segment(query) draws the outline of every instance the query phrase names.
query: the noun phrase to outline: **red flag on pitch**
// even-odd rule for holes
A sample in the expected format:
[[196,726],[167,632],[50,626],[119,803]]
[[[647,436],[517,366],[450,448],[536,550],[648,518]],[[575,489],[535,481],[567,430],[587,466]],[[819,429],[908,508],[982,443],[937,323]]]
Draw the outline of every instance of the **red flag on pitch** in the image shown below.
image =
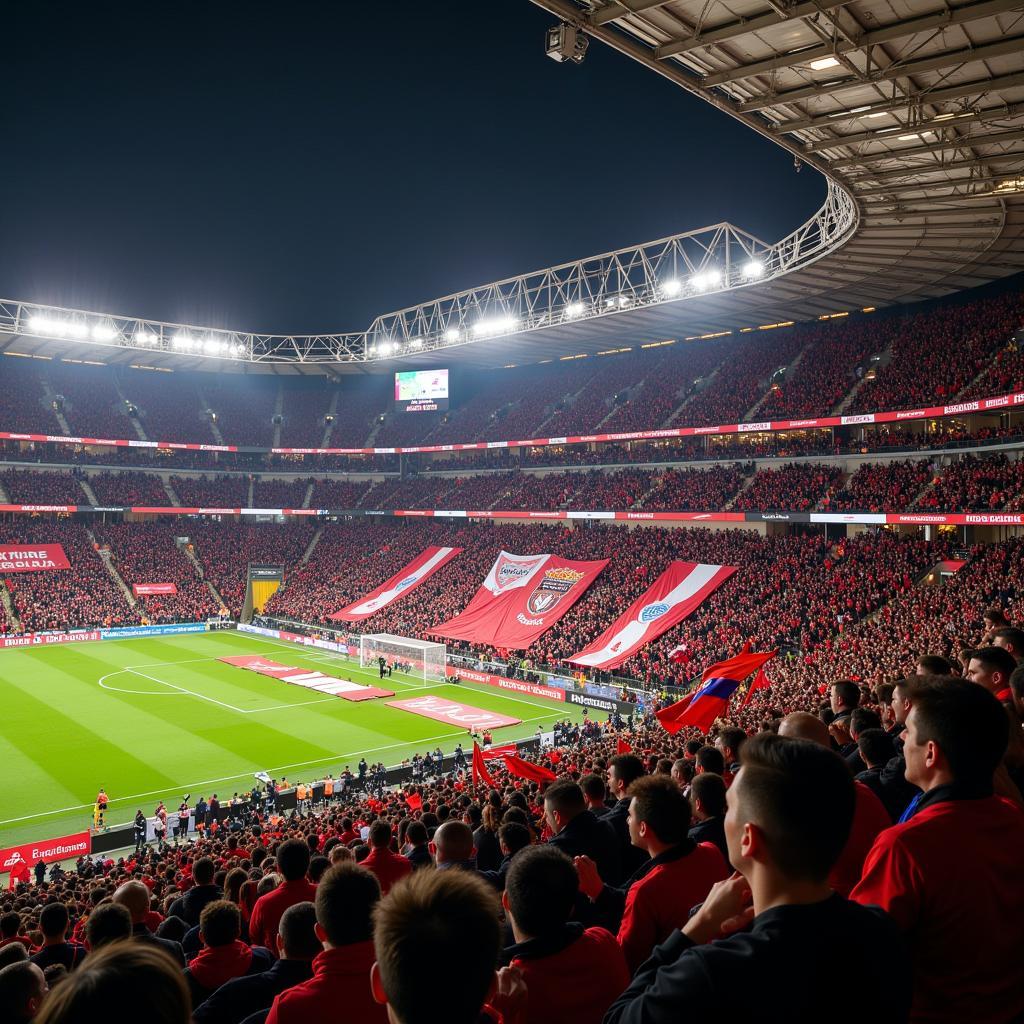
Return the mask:
[[702,676],[702,685],[681,701],[657,713],[657,717],[665,729],[673,734],[685,726],[693,726],[706,733],[715,720],[727,709],[730,698],[742,681],[774,657],[777,652],[751,653],[749,642],[737,656],[715,664],[706,669]]
[[493,780],[490,775],[481,751],[478,744],[474,741],[472,757],[472,780],[474,788],[478,786],[481,782],[490,788],[496,788]]
[[617,742],[617,754],[624,754],[632,752],[632,747],[625,739],[619,738]]
[[771,684],[762,666],[758,672],[750,686],[740,706],[741,709],[747,705],[751,699],[755,691],[770,688]]
[[539,783],[555,781],[557,777],[554,772],[540,766],[524,760],[514,755],[506,755],[504,759],[506,767],[510,774],[522,778]]

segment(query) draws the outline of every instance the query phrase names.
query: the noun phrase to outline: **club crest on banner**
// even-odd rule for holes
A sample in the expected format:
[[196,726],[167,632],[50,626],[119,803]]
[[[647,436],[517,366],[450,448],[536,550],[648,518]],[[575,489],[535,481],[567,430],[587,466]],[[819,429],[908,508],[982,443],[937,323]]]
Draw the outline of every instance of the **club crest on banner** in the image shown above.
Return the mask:
[[500,592],[528,576],[547,555],[542,555],[530,560],[514,560],[509,558],[502,552],[499,556],[494,573],[494,588],[496,592]]
[[527,608],[531,615],[540,616],[551,611],[562,599],[587,574],[567,568],[556,568],[547,570],[527,601]]
[[641,610],[639,618],[641,622],[651,622],[665,615],[670,609],[670,605],[662,602],[649,604]]

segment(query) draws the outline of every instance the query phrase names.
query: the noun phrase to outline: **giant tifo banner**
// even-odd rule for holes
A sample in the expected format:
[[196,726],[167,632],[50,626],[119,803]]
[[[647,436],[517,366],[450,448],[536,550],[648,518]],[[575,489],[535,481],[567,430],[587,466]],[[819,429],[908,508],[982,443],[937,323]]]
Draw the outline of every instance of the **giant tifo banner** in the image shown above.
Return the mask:
[[53,544],[42,545],[34,544],[22,546],[9,546],[0,550],[0,573],[12,573],[56,570],[69,568],[70,564],[61,545]]
[[459,548],[433,546],[427,548],[391,578],[361,599],[328,616],[330,620],[358,621],[369,617],[412,591],[463,550]]
[[525,649],[562,617],[583,594],[609,561],[571,561],[551,554],[517,555],[501,551],[480,588],[462,613],[428,631],[434,635],[510,649]]
[[701,603],[736,571],[737,567],[677,561],[672,563],[658,578],[603,634],[581,651],[567,660],[575,663],[603,669],[613,669],[620,666],[642,646],[652,641],[695,611]]
[[413,698],[386,702],[386,706],[402,710],[448,724],[452,724],[469,729],[492,729],[519,724],[521,719],[516,718],[431,695],[426,695]]
[[394,696],[393,691],[367,686],[316,671],[294,666],[289,666],[257,656],[223,656],[218,661],[263,675],[272,677],[284,682],[351,701],[359,701]]
[[166,583],[133,584],[132,588],[134,596],[159,595],[173,595],[177,594],[177,589],[176,584],[172,582]]
[[91,839],[88,830],[75,834],[48,840],[40,840],[0,851],[0,873],[16,871],[19,865],[26,865],[30,870],[40,860],[49,863],[70,859],[89,854],[91,850]]

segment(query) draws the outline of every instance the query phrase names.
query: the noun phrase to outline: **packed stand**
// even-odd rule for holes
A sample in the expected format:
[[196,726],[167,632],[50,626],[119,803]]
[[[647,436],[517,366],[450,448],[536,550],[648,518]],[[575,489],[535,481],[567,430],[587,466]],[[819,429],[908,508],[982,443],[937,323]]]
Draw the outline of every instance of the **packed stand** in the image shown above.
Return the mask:
[[4,397],[3,430],[50,435],[63,435],[63,431],[54,413],[52,403],[47,401],[41,378],[41,364],[34,360],[10,357],[2,359],[2,380]]
[[354,508],[360,505],[372,486],[370,481],[345,480],[319,477],[315,479],[310,504],[311,508],[334,508],[339,509]]
[[86,504],[86,496],[79,482],[83,474],[79,471],[70,472],[17,470],[8,469],[0,473],[0,480],[11,501],[18,504],[49,505],[77,505]]
[[207,410],[199,395],[200,382],[205,379],[204,375],[176,371],[172,374],[154,371],[127,369],[122,380],[122,389],[126,397],[140,411],[140,422],[148,438],[155,441],[216,444]]
[[203,384],[202,393],[215,417],[216,425],[226,444],[270,446],[274,437],[272,419],[280,383],[274,378],[248,377],[222,373]]
[[337,385],[326,380],[302,381],[283,386],[282,421],[280,435],[280,447],[322,447],[326,426],[326,418],[337,395],[336,409],[342,406],[342,397]]
[[137,472],[112,472],[110,473],[95,473],[87,476],[88,483],[101,504],[111,506],[123,505],[130,506],[165,507],[171,503],[159,476],[153,474]]
[[217,614],[220,610],[209,589],[197,573],[195,564],[178,545],[177,539],[183,533],[180,524],[151,522],[108,523],[96,529],[97,541],[110,547],[115,566],[128,586],[173,583],[177,589],[175,594],[138,595],[137,600],[147,620],[152,623],[187,622],[203,621]]
[[49,364],[46,372],[55,395],[63,397],[62,412],[74,436],[115,439],[134,437],[135,431],[127,415],[129,404],[119,393],[113,372],[108,367],[96,367],[80,364],[67,364],[54,361]]
[[924,459],[862,464],[841,487],[827,497],[822,504],[823,509],[838,511],[894,512],[906,511],[923,489],[932,479],[928,464]]
[[753,471],[753,464],[737,465],[730,466],[717,466],[707,469],[668,470],[658,477],[656,483],[643,500],[642,509],[654,511],[720,511],[726,509],[730,501],[738,494],[746,479]]
[[252,499],[254,508],[302,508],[306,493],[310,484],[314,482],[312,478],[284,479],[276,479],[257,477],[254,483]]
[[735,509],[745,511],[769,510],[806,511],[814,509],[837,484],[843,473],[838,467],[824,464],[794,463],[778,469],[762,469],[757,471],[749,487],[738,496],[733,505]]
[[67,569],[9,574],[5,581],[15,611],[25,632],[135,624],[140,621],[137,612],[131,608],[100,558],[82,525],[63,520],[42,520],[21,517],[13,521],[0,523],[0,538],[5,545],[57,544],[62,546],[71,567]]
[[170,484],[184,507],[223,508],[247,507],[248,501],[249,478],[241,474],[192,477],[171,476]]
[[934,486],[922,494],[915,508],[954,512],[979,511],[1024,511],[1024,460],[1010,460],[1004,455],[976,457],[967,455],[935,473]]

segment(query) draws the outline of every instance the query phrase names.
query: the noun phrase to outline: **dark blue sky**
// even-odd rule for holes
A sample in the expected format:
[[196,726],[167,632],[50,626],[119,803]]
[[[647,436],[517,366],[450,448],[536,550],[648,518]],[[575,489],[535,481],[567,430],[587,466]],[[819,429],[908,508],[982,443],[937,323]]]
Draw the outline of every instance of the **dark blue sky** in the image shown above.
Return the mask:
[[809,169],[795,175],[791,157],[712,108],[594,41],[583,66],[559,66],[543,54],[543,33],[553,19],[525,0],[354,3],[177,2],[76,4],[36,0],[8,5],[0,77],[0,131],[5,142],[0,168],[0,296],[179,321],[269,331],[359,330],[375,315],[488,281],[725,219],[773,241],[814,211],[824,192],[824,181]]

